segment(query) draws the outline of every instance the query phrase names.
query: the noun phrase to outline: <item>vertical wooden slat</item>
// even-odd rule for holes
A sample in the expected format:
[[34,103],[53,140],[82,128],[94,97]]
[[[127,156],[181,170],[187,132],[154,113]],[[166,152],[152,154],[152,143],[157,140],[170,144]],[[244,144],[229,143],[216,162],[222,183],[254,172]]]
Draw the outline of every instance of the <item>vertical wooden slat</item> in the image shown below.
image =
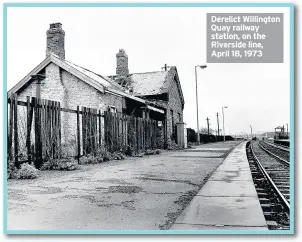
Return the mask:
[[51,119],[52,125],[51,123],[52,137],[52,157],[55,158],[55,142],[56,138],[55,125],[55,102],[53,101],[51,101],[51,112],[52,116]]
[[117,113],[116,121],[117,135],[117,149],[116,149],[117,151],[120,150],[121,141],[120,132],[120,113]]
[[38,128],[39,130],[38,123],[39,119],[38,114],[38,110],[37,106],[38,104],[38,100],[39,99],[35,98],[34,107],[35,124],[35,155],[35,167],[38,168],[39,168],[39,138],[38,134],[39,132]]
[[99,110],[99,114],[98,118],[99,122],[99,146],[103,145],[102,144],[102,131],[101,116],[101,110]]
[[141,143],[140,139],[141,141],[140,126],[140,118],[137,118],[136,123],[137,127],[136,125],[137,133],[137,150],[140,150],[140,141]]
[[58,159],[59,157],[59,103],[57,100],[56,105],[56,155]]
[[95,149],[97,149],[98,145],[98,133],[97,128],[98,118],[97,120],[98,116],[97,117],[98,113],[98,110],[96,109],[94,109],[94,137]]
[[12,140],[13,134],[13,117],[14,119],[13,114],[14,98],[13,93],[10,98],[10,104],[9,119],[8,136],[8,154],[9,152],[8,156],[9,160],[12,159],[12,142],[13,138]]
[[124,130],[124,126],[125,122],[124,121],[124,116],[122,113],[121,118],[121,148],[124,152],[125,148],[125,143]]
[[17,96],[18,95],[14,94],[14,125],[14,152],[15,160],[15,164],[17,168],[20,168],[20,166],[18,158],[18,147],[18,120],[17,109],[18,111],[17,102]]
[[111,113],[112,117],[112,122],[113,126],[112,124],[113,130],[112,140],[113,142],[113,149],[112,147],[113,151],[115,151],[116,137],[116,129],[115,131],[116,126],[115,113]]
[[78,162],[79,164],[80,156],[80,108],[81,107],[77,106],[77,156]]
[[56,145],[57,144],[56,141],[57,137],[56,126],[56,102],[54,101],[52,101],[52,128],[53,136],[52,141],[53,153],[53,157],[56,159],[57,158],[56,153],[57,152]]
[[54,148],[55,150],[54,151],[55,157],[57,160],[58,156],[58,110],[57,108],[58,104],[55,100],[54,102],[54,131],[55,135],[54,140]]
[[31,97],[27,96],[27,130],[26,143],[27,151],[28,163],[31,164],[31,142],[30,140],[31,136],[30,138],[31,133],[30,116],[30,108],[31,110],[30,102],[30,98]]
[[91,143],[91,125],[90,120],[91,122],[90,117],[90,108],[87,108],[87,141],[88,139],[87,147],[88,153],[90,153]]
[[39,154],[38,152],[39,157],[38,164],[39,169],[42,164],[42,126],[41,128],[42,122],[42,100],[40,97],[38,100],[38,107],[37,105],[38,109],[38,144],[39,144],[38,148]]
[[98,134],[98,111],[99,110],[95,109],[95,114],[94,118],[95,122],[95,147],[98,148],[98,141],[99,143]]
[[88,126],[87,117],[87,110],[85,106],[84,109],[84,118],[85,128],[84,126],[85,130],[84,128],[85,142],[85,153],[87,156],[87,140],[88,142],[87,137],[87,124]]
[[41,108],[40,109],[40,121],[41,137],[41,153],[42,159],[45,157],[43,156],[45,151],[45,128],[44,130],[45,124],[45,104],[44,99],[40,99]]
[[83,141],[83,154],[86,155],[86,108],[84,107],[82,107],[82,131],[83,135],[82,133]]
[[104,140],[105,144],[103,145],[108,145],[107,136],[108,136],[107,133],[107,119],[106,121],[107,117],[107,112],[105,111],[103,112],[104,116]]
[[88,142],[89,140],[88,145],[88,152],[91,153],[92,142],[91,131],[92,126],[91,123],[91,108],[88,108]]
[[93,152],[96,152],[96,129],[95,124],[96,126],[95,117],[96,117],[95,114],[95,109],[92,109],[92,142]]
[[52,101],[48,100],[48,106],[47,110],[48,114],[47,113],[48,119],[47,129],[48,135],[48,149],[47,147],[48,151],[48,156],[51,157],[52,157],[52,128],[51,130],[52,124],[52,117],[51,102]]
[[61,138],[61,109],[60,102],[58,102],[58,143],[59,150],[58,152],[60,158],[62,154]]

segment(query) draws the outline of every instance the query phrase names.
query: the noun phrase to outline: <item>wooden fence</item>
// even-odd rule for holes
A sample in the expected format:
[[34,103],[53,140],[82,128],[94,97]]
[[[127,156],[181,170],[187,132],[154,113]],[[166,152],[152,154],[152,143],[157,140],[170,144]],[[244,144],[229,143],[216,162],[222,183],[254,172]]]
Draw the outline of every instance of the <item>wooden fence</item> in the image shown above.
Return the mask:
[[[16,94],[12,94],[8,101],[9,105],[8,141],[8,156],[9,160],[14,160],[16,167],[20,167],[19,156],[19,136],[24,135],[26,138],[27,158],[27,162],[34,163],[36,167],[40,167],[42,164],[43,151],[45,159],[53,158],[57,158],[60,156],[61,138],[61,122],[60,103],[55,101],[45,100],[33,97],[32,98],[28,97],[26,102],[18,101]],[[22,134],[20,132],[18,128],[18,120],[23,118],[26,119],[26,134]],[[18,105],[26,107],[26,117],[18,117]],[[32,129],[34,132],[34,139],[32,143]]]
[[[20,168],[19,149],[19,143],[20,135],[26,136],[26,154],[27,152],[26,162],[34,163],[37,168],[41,167],[44,161],[53,158],[59,158],[62,156],[61,133],[65,129],[62,129],[62,117],[61,112],[71,113],[76,115],[76,128],[72,125],[70,125],[76,134],[76,157],[79,159],[82,155],[93,154],[102,144],[112,152],[117,151],[125,152],[129,150],[134,151],[158,148],[158,130],[157,121],[148,119],[139,118],[118,113],[105,112],[102,114],[100,110],[84,107],[77,106],[77,110],[62,108],[60,102],[58,102],[31,97],[27,97],[27,101],[18,101],[16,94],[12,94],[8,100],[9,107],[8,138],[8,159],[14,162],[16,167]],[[24,131],[22,135],[18,127],[20,119],[26,119]],[[25,117],[18,117],[18,106],[25,108]],[[66,124],[69,125],[69,119]],[[104,135],[101,134],[104,129]],[[103,137],[105,143],[102,142]]]
[[110,151],[136,151],[150,149],[154,149],[158,147],[158,138],[157,121],[155,120],[139,118],[139,117],[128,116],[120,113],[104,112],[104,121],[105,143]]

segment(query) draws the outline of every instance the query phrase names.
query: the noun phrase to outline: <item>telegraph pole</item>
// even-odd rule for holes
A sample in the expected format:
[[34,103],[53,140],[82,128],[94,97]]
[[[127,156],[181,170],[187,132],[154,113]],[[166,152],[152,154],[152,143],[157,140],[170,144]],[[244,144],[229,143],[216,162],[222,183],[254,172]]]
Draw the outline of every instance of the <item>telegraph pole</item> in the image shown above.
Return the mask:
[[207,117],[206,121],[207,120],[208,131],[208,135],[210,135],[210,131],[209,127],[210,125],[209,120],[211,120]]
[[218,134],[217,141],[219,138],[219,113],[217,111],[216,117],[217,115],[217,120],[218,130]]

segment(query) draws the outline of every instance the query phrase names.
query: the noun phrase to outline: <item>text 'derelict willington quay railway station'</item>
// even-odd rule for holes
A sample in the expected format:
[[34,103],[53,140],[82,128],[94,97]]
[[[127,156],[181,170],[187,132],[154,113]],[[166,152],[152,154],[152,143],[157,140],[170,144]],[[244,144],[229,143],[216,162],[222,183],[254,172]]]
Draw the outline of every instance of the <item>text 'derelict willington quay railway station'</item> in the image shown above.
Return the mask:
[[216,14],[207,14],[207,41],[207,56],[208,62],[217,63],[278,63],[283,61],[283,43],[282,39],[283,31],[283,14]]

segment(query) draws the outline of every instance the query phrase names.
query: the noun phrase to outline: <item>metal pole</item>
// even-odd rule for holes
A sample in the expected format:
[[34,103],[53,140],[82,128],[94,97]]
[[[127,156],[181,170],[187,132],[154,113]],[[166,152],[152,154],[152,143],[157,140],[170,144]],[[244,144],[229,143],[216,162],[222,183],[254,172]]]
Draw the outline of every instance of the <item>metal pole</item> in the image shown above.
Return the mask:
[[195,66],[195,73],[196,89],[196,107],[197,123],[197,143],[201,142],[200,141],[199,132],[199,121],[198,106],[198,96],[197,81],[197,66]]
[[253,138],[252,127],[250,124],[251,134],[251,140]]
[[217,142],[219,138],[219,113],[217,111],[217,121],[218,129]]
[[222,107],[223,121],[223,133],[224,139],[223,139],[225,142],[225,131],[224,118],[224,107]]
[[41,81],[38,76],[37,81],[36,86],[37,84],[36,89],[36,96],[39,100],[41,97]]

